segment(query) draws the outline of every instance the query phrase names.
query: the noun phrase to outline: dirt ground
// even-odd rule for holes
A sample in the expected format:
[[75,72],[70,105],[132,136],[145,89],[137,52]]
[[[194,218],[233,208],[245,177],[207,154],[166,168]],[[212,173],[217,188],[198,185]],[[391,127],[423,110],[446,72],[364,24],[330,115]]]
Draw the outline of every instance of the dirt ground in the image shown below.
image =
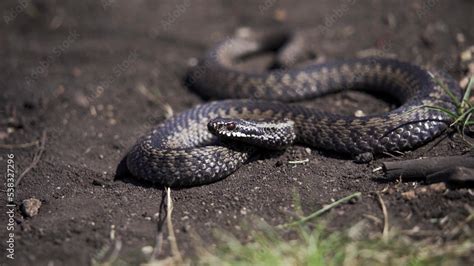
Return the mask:
[[[118,239],[122,245],[119,254],[124,261],[135,264],[142,256],[142,247],[155,245],[158,215],[164,194],[163,190],[135,180],[118,165],[136,139],[153,125],[163,120],[171,109],[176,113],[203,102],[198,95],[183,85],[183,78],[191,62],[203,55],[205,50],[243,26],[257,27],[283,25],[305,32],[311,47],[321,60],[371,55],[388,56],[445,69],[460,81],[466,75],[467,65],[459,59],[462,52],[474,43],[474,2],[470,1],[389,1],[375,0],[313,1],[151,1],[100,0],[74,1],[47,0],[43,1],[1,1],[2,19],[0,26],[0,107],[0,144],[20,144],[40,140],[45,131],[44,152],[35,167],[25,174],[15,193],[15,261],[6,259],[7,219],[5,203],[1,207],[2,264],[35,265],[84,265],[101,256]],[[415,238],[426,237],[435,242],[472,237],[472,233],[447,234],[464,221],[473,208],[474,192],[465,188],[430,187],[418,182],[379,182],[380,172],[373,172],[383,161],[464,153],[467,147],[457,135],[450,135],[397,158],[380,158],[368,164],[355,164],[352,160],[333,154],[303,147],[293,147],[280,156],[263,156],[241,168],[223,181],[200,187],[171,191],[174,203],[173,222],[180,251],[187,257],[195,254],[197,244],[208,248],[215,245],[214,230],[228,230],[243,240],[247,237],[241,223],[255,216],[273,225],[287,222],[294,207],[293,194],[299,194],[304,212],[309,213],[332,201],[359,191],[363,197],[357,202],[340,206],[324,216],[331,230],[345,229],[364,219],[368,219],[374,232],[382,231],[382,212],[375,193],[380,190],[387,208],[391,227],[410,231]],[[326,110],[350,114],[358,110],[370,113],[388,110],[392,104],[362,93],[349,92],[316,99],[307,104]],[[17,178],[32,162],[40,147],[35,145],[29,147],[1,148],[0,162],[2,174],[7,172],[7,154],[13,154]],[[43,202],[38,215],[31,218],[23,217],[18,206],[23,200],[34,197]],[[170,255],[169,242],[164,240],[161,258]],[[309,159],[305,164],[291,164],[287,161]],[[407,193],[416,189],[415,198]],[[4,203],[6,186],[1,195]],[[200,241],[190,241],[197,235]]]

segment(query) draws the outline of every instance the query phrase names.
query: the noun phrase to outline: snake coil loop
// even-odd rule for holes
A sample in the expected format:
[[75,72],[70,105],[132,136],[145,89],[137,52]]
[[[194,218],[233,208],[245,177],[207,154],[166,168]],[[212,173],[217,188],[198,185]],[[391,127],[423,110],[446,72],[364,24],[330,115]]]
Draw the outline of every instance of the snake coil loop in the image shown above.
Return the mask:
[[[370,152],[376,154],[413,149],[428,142],[443,132],[451,121],[443,113],[423,107],[427,105],[441,106],[451,111],[455,108],[441,87],[433,79],[445,84],[456,95],[460,95],[461,89],[450,76],[434,70],[430,71],[416,65],[392,59],[378,58],[353,59],[296,68],[273,70],[262,73],[243,71],[236,68],[233,62],[264,50],[279,50],[288,58],[303,42],[299,41],[282,48],[282,40],[292,39],[279,34],[258,39],[236,37],[228,39],[208,52],[202,61],[189,72],[188,81],[202,96],[229,100],[214,101],[197,106],[175,116],[158,125],[147,134],[138,140],[127,155],[127,166],[133,175],[166,186],[196,186],[220,180],[238,169],[258,148],[252,145],[223,141],[209,131],[208,124],[216,119],[236,121],[245,120],[264,121],[291,121],[293,129],[287,132],[294,142],[316,148],[354,155]],[[359,88],[389,94],[401,102],[399,107],[387,113],[358,117],[338,115],[283,102],[291,102],[315,97],[332,92]]]

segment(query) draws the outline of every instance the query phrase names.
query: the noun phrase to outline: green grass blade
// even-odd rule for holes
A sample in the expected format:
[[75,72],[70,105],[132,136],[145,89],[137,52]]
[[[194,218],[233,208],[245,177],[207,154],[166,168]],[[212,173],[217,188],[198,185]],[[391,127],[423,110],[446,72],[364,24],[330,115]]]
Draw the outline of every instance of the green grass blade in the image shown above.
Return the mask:
[[442,82],[438,79],[436,78],[431,74],[435,82],[436,83],[444,90],[454,103],[458,108],[459,106],[460,108],[461,104],[459,100],[447,86]]
[[354,198],[359,197],[361,196],[361,192],[357,192],[350,195],[340,199],[332,203],[325,206],[319,210],[297,221],[287,224],[281,225],[284,227],[289,227],[303,224],[316,217],[317,217],[333,208]]
[[[474,107],[472,107],[466,110],[466,111],[459,115],[451,125],[451,126],[457,124],[462,121],[467,122],[465,121],[469,121],[470,117],[470,116],[474,110]],[[469,115],[469,118],[467,118],[465,117]]]
[[474,112],[474,106],[469,108],[461,114],[460,113],[460,117],[463,116],[467,116],[469,114]]
[[[462,126],[461,135],[462,135],[462,139],[472,147],[474,145],[471,142],[465,139],[465,130],[466,126],[470,125],[468,124],[471,118],[473,113],[471,112],[469,112],[466,117]],[[474,124],[474,120],[472,123]]]
[[434,106],[425,105],[420,107],[421,108],[427,108],[439,111],[444,113],[451,117],[451,118],[455,119],[459,116],[458,115],[445,108]]
[[471,119],[473,113],[472,112],[468,114],[467,113],[466,119],[465,119],[463,124],[462,127],[462,132],[464,136],[465,129],[467,125],[467,124],[470,120],[470,117]]
[[[469,122],[471,115],[474,110],[474,107],[471,107],[457,117],[454,121],[450,126],[451,127],[461,122],[462,124],[466,124],[464,123]],[[469,116],[469,118],[466,117]]]

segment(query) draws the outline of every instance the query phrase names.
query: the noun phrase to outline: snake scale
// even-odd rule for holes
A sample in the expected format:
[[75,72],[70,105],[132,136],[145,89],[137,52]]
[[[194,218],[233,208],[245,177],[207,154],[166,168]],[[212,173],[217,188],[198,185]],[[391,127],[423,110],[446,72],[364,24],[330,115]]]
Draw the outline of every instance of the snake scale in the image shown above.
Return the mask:
[[[225,130],[234,131],[245,128],[240,121],[261,121],[277,129],[282,125],[291,124],[293,135],[292,142],[354,156],[365,153],[379,154],[410,150],[422,145],[439,135],[448,127],[451,119],[441,112],[426,107],[427,105],[444,107],[450,110],[456,109],[440,84],[445,84],[457,97],[462,92],[455,80],[448,75],[436,70],[429,70],[413,64],[385,58],[366,58],[307,65],[302,67],[276,69],[258,73],[237,69],[234,62],[264,51],[278,51],[283,65],[285,59],[298,57],[299,44],[286,34],[276,34],[260,38],[231,37],[209,51],[199,63],[189,71],[188,81],[199,94],[210,98],[229,99],[208,102],[185,111],[163,122],[139,139],[129,152],[126,159],[128,169],[135,176],[160,185],[175,187],[195,186],[214,182],[228,176],[248,160],[260,148],[244,142],[228,140],[218,136],[212,126],[215,119],[228,119]],[[325,112],[290,103],[348,89],[360,89],[387,94],[401,102],[400,106],[389,112],[361,117],[348,116]],[[267,129],[268,134],[277,133]]]

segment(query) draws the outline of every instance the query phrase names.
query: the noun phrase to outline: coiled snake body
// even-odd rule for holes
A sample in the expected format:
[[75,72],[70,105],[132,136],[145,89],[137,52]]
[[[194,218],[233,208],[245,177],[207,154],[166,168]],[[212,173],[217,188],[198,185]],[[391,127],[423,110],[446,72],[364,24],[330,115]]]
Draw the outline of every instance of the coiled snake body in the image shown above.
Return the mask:
[[[290,122],[294,130],[294,142],[317,148],[355,155],[369,152],[375,154],[414,149],[439,135],[451,122],[449,116],[424,106],[438,106],[455,110],[440,84],[444,84],[458,96],[461,89],[451,77],[436,71],[429,71],[415,65],[391,59],[375,58],[347,60],[330,63],[311,65],[305,67],[285,70],[274,70],[262,73],[254,73],[237,70],[232,63],[242,57],[263,50],[274,50],[281,45],[283,39],[278,37],[261,40],[238,38],[228,39],[210,51],[200,63],[191,70],[188,80],[197,91],[206,96],[221,98],[235,98],[231,100],[215,101],[200,105],[177,115],[156,126],[151,132],[139,139],[127,155],[127,166],[133,175],[166,186],[195,186],[220,180],[239,168],[259,148],[242,142],[235,142],[220,138],[210,131],[212,122],[216,119],[243,119],[247,121],[264,121],[278,125]],[[383,114],[355,117],[323,112],[293,104],[283,103],[316,97],[330,92],[361,88],[373,91],[380,91],[396,98],[401,104],[398,108]],[[289,44],[288,48],[280,48],[280,54],[288,55],[297,49]],[[232,127],[224,128],[228,131],[238,130],[239,125],[231,121]]]

